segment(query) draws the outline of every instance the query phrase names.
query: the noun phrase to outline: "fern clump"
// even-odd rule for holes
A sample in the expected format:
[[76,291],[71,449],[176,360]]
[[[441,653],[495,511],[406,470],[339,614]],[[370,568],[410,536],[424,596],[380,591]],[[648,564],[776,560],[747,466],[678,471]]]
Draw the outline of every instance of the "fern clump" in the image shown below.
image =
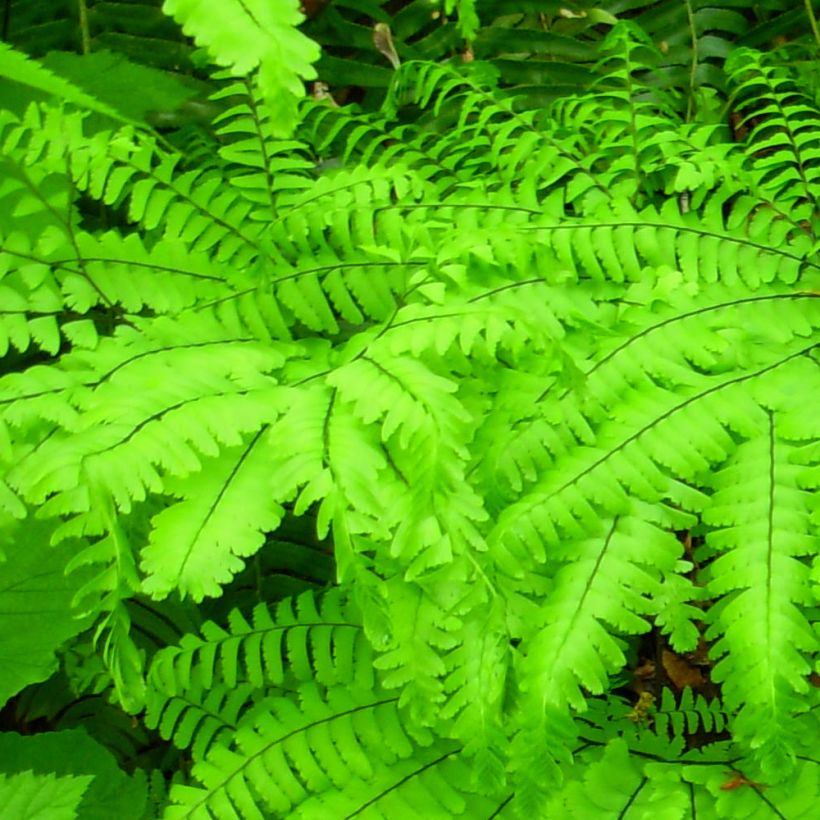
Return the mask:
[[[199,164],[135,123],[102,125],[74,106],[35,105],[1,120],[0,221],[0,347],[13,363],[0,378],[0,523],[12,535],[33,517],[37,542],[64,551],[74,610],[87,619],[72,674],[167,740],[182,772],[159,799],[168,818],[599,816],[811,817],[815,798],[818,423],[811,399],[820,392],[816,187],[817,108],[796,79],[751,49],[727,62],[725,79],[740,116],[751,123],[746,146],[735,143],[727,125],[685,116],[690,101],[650,84],[647,71],[663,57],[634,25],[618,24],[598,47],[597,83],[588,93],[535,109],[504,93],[491,66],[405,62],[377,114],[304,100],[292,135],[271,100],[270,44],[262,37],[244,62],[181,2],[167,4],[231,69],[218,77],[215,159]],[[275,533],[309,516],[317,543],[333,551],[337,584],[274,602],[261,594],[265,562],[300,555]],[[139,609],[183,628],[168,641],[135,628]],[[232,598],[254,571],[255,608],[234,607]],[[24,561],[17,536],[2,541],[7,562]],[[112,228],[98,228],[88,202],[111,215]],[[44,650],[47,657],[74,633],[64,629]]]

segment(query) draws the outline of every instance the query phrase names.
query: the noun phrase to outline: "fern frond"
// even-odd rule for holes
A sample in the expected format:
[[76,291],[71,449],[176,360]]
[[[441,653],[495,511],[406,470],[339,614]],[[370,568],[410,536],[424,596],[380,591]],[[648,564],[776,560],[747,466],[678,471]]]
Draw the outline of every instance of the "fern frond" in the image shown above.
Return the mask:
[[[200,165],[133,127],[98,132],[85,115],[34,105],[21,118],[0,115],[0,347],[0,454],[6,507],[59,521],[39,526],[76,576],[75,606],[97,618],[96,629],[66,654],[67,678],[82,692],[105,693],[133,713],[145,702],[149,726],[190,755],[191,777],[172,788],[168,817],[620,816],[628,813],[741,817],[807,810],[788,790],[797,782],[812,795],[809,740],[816,727],[814,588],[818,430],[808,392],[817,389],[818,289],[810,102],[759,58],[735,76],[742,114],[766,117],[754,133],[773,154],[740,159],[715,104],[702,123],[683,124],[682,103],[648,69],[663,58],[632,25],[617,25],[600,50],[598,93],[536,109],[501,89],[492,66],[405,62],[380,113],[304,103],[304,130],[290,138],[256,77],[234,78],[240,68],[273,67],[276,27],[262,33],[247,15],[261,5],[229,3],[218,26],[212,2],[168,3],[229,66],[213,160]],[[662,694],[658,710],[614,697],[650,629],[656,648],[710,650],[719,699]],[[240,614],[235,604],[283,594],[265,575],[275,566],[294,567],[316,552],[290,550],[279,529],[301,516],[301,536],[322,551],[320,571],[297,572],[297,588],[336,576],[340,588]],[[141,592],[216,619],[171,648],[173,629],[142,638],[134,612]],[[253,31],[247,55],[224,27],[232,12]],[[728,771],[743,773],[742,789],[724,788]],[[292,103],[304,63],[291,65]],[[277,23],[294,43],[293,17]],[[21,532],[4,512],[1,533]],[[660,670],[642,695],[664,686]]]
[[[375,350],[337,369],[328,380],[339,392],[339,396],[353,405],[355,414],[366,424],[380,421],[382,441],[389,452],[390,463],[399,481],[406,486],[404,498],[388,511],[388,521],[397,526],[392,535],[390,553],[407,566],[407,578],[416,577],[431,567],[447,563],[465,547],[484,549],[483,539],[476,525],[486,519],[480,498],[463,482],[463,468],[459,463],[466,455],[466,444],[470,437],[472,417],[452,394],[455,390],[454,384],[413,359],[380,355]],[[373,392],[365,399],[360,386],[368,382]]]
[[[535,627],[537,634],[530,643],[522,671],[524,685],[540,703],[539,714],[548,706],[568,703],[581,712],[584,707],[584,698],[578,686],[593,694],[601,694],[606,686],[608,673],[621,668],[626,660],[611,630],[624,634],[639,634],[650,629],[645,616],[653,611],[651,596],[658,591],[659,571],[674,569],[681,550],[680,544],[669,533],[647,521],[647,510],[638,507],[632,514],[601,522],[599,534],[588,541],[575,541],[568,555],[556,548],[550,549],[550,561],[567,562],[554,575],[554,587],[542,605],[541,622]],[[617,596],[612,593],[613,585],[621,592]]]
[[204,758],[213,744],[231,737],[237,730],[239,718],[252,704],[254,688],[248,684],[235,684],[229,687],[212,681],[206,688],[201,681],[202,673],[200,669],[192,670],[184,690],[184,696],[180,694],[179,685],[173,677],[168,681],[163,680],[163,674],[173,673],[173,666],[160,664],[153,666],[149,683],[145,720],[147,726],[158,731],[163,738],[172,740],[179,749],[190,748],[193,756],[198,759]]
[[304,16],[296,0],[278,0],[274,3],[251,0],[220,2],[209,0],[165,0],[163,10],[181,24],[185,33],[194,38],[199,45],[206,47],[217,64],[228,67],[234,76],[242,77],[258,69],[258,84],[272,112],[271,125],[279,136],[288,136],[295,122],[296,102],[303,93],[302,79],[315,79],[316,73],[312,65],[319,57],[319,46],[296,29]]
[[[816,551],[816,541],[808,534],[812,492],[818,481],[797,459],[801,443],[788,440],[797,416],[811,424],[801,408],[781,412],[774,406],[766,409],[766,426],[759,437],[740,444],[733,455],[709,482],[715,491],[703,520],[710,526],[703,554],[716,556],[708,568],[709,594],[718,599],[710,611],[710,638],[718,638],[712,654],[720,660],[711,677],[721,683],[726,708],[739,711],[732,724],[734,736],[758,752],[766,776],[777,781],[790,771],[795,755],[795,716],[801,712],[801,699],[808,691],[809,659],[818,649],[818,641],[808,617],[814,602],[809,570],[802,558]],[[798,371],[801,378],[816,381],[817,367],[806,362]]]
[[452,744],[440,743],[423,748],[415,747],[398,720],[393,697],[337,688],[324,693],[314,685],[305,684],[298,691],[298,701],[284,698],[262,701],[253,718],[239,728],[233,749],[215,745],[206,759],[194,765],[193,774],[202,787],[176,786],[171,789],[172,805],[166,811],[166,817],[204,816],[211,817],[237,816],[259,818],[265,816],[260,808],[297,817],[313,817],[327,812],[347,817],[366,811],[374,816],[437,811],[443,816],[463,813],[468,803],[459,787],[467,773]]
[[797,88],[792,78],[775,66],[769,65],[761,53],[746,47],[735,51],[727,62],[726,69],[732,83],[741,124],[749,127],[747,152],[751,155],[751,167],[767,197],[777,203],[789,203],[801,200],[810,202],[816,210],[816,188],[819,174],[817,129],[820,117],[813,102]]
[[[92,483],[89,494],[95,498],[94,511],[98,515],[88,516],[83,528],[86,535],[96,536],[91,544],[85,543],[66,566],[67,575],[90,567],[94,573],[77,591],[72,601],[73,607],[85,616],[94,616],[96,623],[92,644],[99,652],[106,670],[110,674],[117,700],[128,714],[138,713],[145,705],[144,653],[136,646],[131,628],[131,618],[125,602],[137,593],[140,585],[137,573],[135,553],[124,522],[117,519],[112,499]],[[72,527],[64,525],[55,531],[52,541],[65,539]]]
[[[334,590],[317,602],[310,593],[279,604],[273,618],[263,604],[255,609],[252,625],[234,610],[228,631],[207,623],[201,640],[188,635],[180,646],[162,650],[154,660],[149,678],[148,722],[181,745],[193,745],[195,786],[173,786],[167,816],[264,816],[264,809],[308,818],[320,811],[354,814],[367,810],[375,816],[438,806],[460,815],[469,804],[481,809],[487,802],[461,789],[469,774],[455,744],[436,741],[426,732],[413,739],[403,727],[394,697],[380,689],[373,679],[371,650],[348,603]],[[250,699],[252,691],[270,687],[289,694]]]
[[[440,763],[448,773],[455,765],[443,763],[458,750],[454,745],[436,744],[410,758],[417,747],[402,727],[396,709],[396,698],[374,687],[371,651],[352,610],[339,592],[329,591],[318,603],[310,593],[279,604],[274,617],[263,604],[255,609],[252,624],[234,610],[228,631],[206,623],[201,640],[188,635],[180,646],[162,650],[154,660],[149,678],[148,722],[181,745],[194,745],[194,775],[201,787],[173,787],[169,817],[200,811],[219,818],[230,808],[246,817],[260,816],[261,805],[278,812],[295,811],[295,816],[308,816],[320,806],[331,807],[414,806],[433,798],[456,812],[464,807],[464,797],[437,773]],[[272,686],[294,693],[289,697],[269,697],[250,705],[251,690]],[[419,781],[405,784],[410,775],[415,770]]]
[[[166,493],[184,499],[156,516],[154,534],[142,557],[150,576],[149,587],[158,595],[165,595],[179,583],[196,599],[214,592],[243,565],[236,556],[248,556],[263,544],[262,532],[275,528],[281,518],[281,507],[252,488],[261,480],[266,483],[268,443],[262,432],[278,415],[275,382],[266,372],[285,361],[264,344],[252,354],[253,340],[233,337],[219,322],[207,322],[199,315],[185,325],[154,320],[140,333],[121,332],[92,351],[77,350],[63,358],[64,370],[54,367],[44,384],[9,375],[3,381],[4,416],[20,429],[36,430],[36,410],[50,402],[49,416],[65,429],[32,446],[22,446],[20,460],[10,475],[10,483],[30,498],[48,499],[42,509],[44,514],[72,516],[59,530],[58,537],[100,533],[99,506],[88,501],[90,488],[99,487],[111,495],[119,510],[126,514],[149,493]],[[157,392],[155,377],[157,365],[179,373]],[[210,365],[215,348],[235,348],[235,357],[220,358],[228,370]],[[236,516],[246,521],[246,536],[241,545],[234,541]],[[197,509],[197,525],[180,525],[180,513]],[[261,501],[253,514],[247,504],[251,496]],[[221,550],[222,560],[215,564],[209,550]],[[64,444],[69,438],[73,441],[69,456]],[[77,408],[82,408],[82,423],[77,424]]]
[[[719,699],[707,700],[686,688],[677,703],[669,689],[663,689],[660,706],[642,717],[615,699],[591,701],[591,710],[583,719],[574,763],[565,768],[566,782],[546,800],[547,811],[581,819],[592,815],[615,818],[637,806],[652,814],[668,807],[670,817],[706,816],[720,818],[785,816],[810,817],[817,788],[817,764],[806,756],[798,763],[794,781],[805,793],[797,797],[789,787],[757,782],[756,770],[723,731],[731,718],[724,713]],[[803,730],[813,734],[804,716]],[[640,725],[645,718],[652,726]]]
[[261,206],[261,214],[255,214],[254,218],[268,221],[276,216],[276,198],[279,191],[301,190],[311,186],[314,165],[306,155],[308,147],[297,141],[277,139],[273,133],[277,130],[268,106],[247,80],[228,83],[210,98],[215,101],[228,101],[231,107],[213,119],[217,134],[223,141],[218,153],[231,171],[232,184],[254,203]]
[[671,691],[668,687],[663,690],[660,703],[653,715],[654,730],[661,734],[669,733],[674,736],[693,735],[700,731],[707,733],[722,733],[728,724],[727,712],[719,698],[708,700],[701,694],[695,695],[690,687],[685,687],[677,703]]
[[[77,472],[86,458],[85,469],[111,491],[119,508],[128,512],[131,499],[143,500],[146,487],[155,492],[160,488],[152,464],[161,465],[173,475],[184,475],[200,467],[195,452],[210,456],[217,455],[216,441],[233,447],[263,419],[270,420],[277,411],[262,406],[261,395],[249,391],[250,386],[273,388],[275,383],[263,373],[282,364],[283,356],[262,345],[253,354],[254,340],[237,338],[216,321],[165,322],[162,317],[146,323],[142,333],[123,326],[114,338],[102,340],[94,351],[77,350],[64,357],[63,366],[46,369],[43,381],[27,384],[27,379],[14,375],[4,378],[4,403],[9,405],[12,422],[25,427],[37,411],[40,387],[45,386],[55,410],[48,415],[76,435],[71,457],[53,460],[53,453],[61,448],[58,435],[27,452],[14,474],[14,481],[29,494],[41,500],[49,494],[69,489],[65,483],[69,471]],[[156,364],[170,374],[175,366],[182,377],[166,383],[162,391],[146,391]],[[225,401],[234,398],[238,403],[229,426],[212,414]],[[235,350],[224,368],[207,365],[215,347]],[[83,506],[64,505],[55,499],[55,512],[85,511]],[[194,451],[184,442],[173,443],[181,430],[187,430],[185,441],[194,444]],[[84,408],[83,422],[77,427],[75,411]],[[127,458],[128,464],[115,465],[118,458]],[[141,394],[142,401],[134,403],[134,396]]]
[[100,101],[77,86],[51,71],[35,60],[5,43],[0,43],[0,76],[41,92],[57,101],[101,114],[118,122],[136,124],[114,108]]
[[640,76],[660,61],[661,55],[654,43],[636,26],[621,20],[599,45],[602,56],[595,70],[599,75],[586,96],[557,101],[553,108],[553,115],[562,130],[580,130],[584,141],[577,147],[583,156],[582,167],[588,171],[588,178],[576,177],[567,186],[568,199],[573,200],[589,185],[594,173],[602,177],[611,196],[652,201],[659,186],[658,178],[665,169],[669,159],[681,150],[679,133],[681,125],[674,102],[659,89],[647,87]]
[[154,657],[148,679],[147,723],[181,748],[191,747],[195,760],[204,760],[215,745],[223,754],[240,726],[253,726],[253,712],[259,712],[259,692],[273,687],[291,691],[302,682],[318,679],[328,686],[365,686],[372,678],[371,655],[351,605],[336,590],[330,590],[318,601],[309,593],[280,602],[273,614],[262,603],[255,608],[251,620],[246,620],[238,610],[231,611],[228,631],[209,621],[203,626],[201,639],[188,634],[180,646],[165,648]]
[[[546,128],[543,116],[533,111],[516,112],[513,102],[495,90],[495,75],[491,66],[474,63],[462,71],[447,65],[406,63],[401,67],[384,108],[388,116],[393,116],[397,106],[411,102],[430,108],[433,116],[457,119],[451,131],[438,134],[434,144],[421,133],[413,143],[422,144],[440,166],[451,171],[458,181],[458,187],[467,191],[499,188],[507,193],[509,186],[526,191],[533,200],[539,201],[549,189],[573,179],[576,183],[568,188],[571,201],[577,195],[570,192],[579,184],[577,196],[593,190],[598,198],[605,201],[611,197],[604,181],[595,170],[583,164],[583,154],[574,137],[557,138]],[[458,112],[448,117],[450,108]]]
[[[146,575],[142,589],[155,598],[163,598],[175,590],[198,601],[207,596],[217,596],[221,590],[244,565],[243,559],[256,553],[264,542],[264,532],[276,530],[282,518],[283,510],[265,489],[270,454],[267,444],[258,434],[238,447],[224,447],[218,457],[204,460],[201,470],[191,477],[164,480],[165,491],[183,500],[169,506],[155,517],[150,540],[142,552],[141,566]],[[258,503],[248,503],[255,495]]]
[[366,685],[372,678],[372,650],[364,638],[355,606],[339,590],[329,589],[318,602],[312,592],[306,592],[294,599],[285,599],[277,604],[273,616],[265,605],[255,606],[250,622],[236,609],[230,614],[228,631],[209,621],[202,627],[203,637],[187,634],[179,647],[169,647],[158,653],[153,661],[149,680],[158,692],[175,692],[174,687],[187,688],[194,674],[206,690],[216,681],[224,681],[228,687],[245,682],[256,688],[273,687],[291,687],[296,683],[315,679],[325,686],[349,684]]
[[509,633],[501,603],[496,598],[489,606],[473,609],[459,634],[460,644],[445,658],[449,670],[444,685],[449,698],[441,710],[441,719],[448,721],[453,718],[452,736],[464,743],[463,751],[471,766],[470,784],[480,792],[489,795],[498,794],[505,787],[507,779],[504,762],[508,753],[508,745],[503,718],[503,706],[513,658],[509,643]]
[[394,816],[411,816],[431,813],[442,817],[465,816],[492,816],[499,803],[475,793],[469,786],[471,774],[468,764],[459,756],[458,749],[449,744],[437,743],[429,746],[416,747],[412,757],[389,763],[388,767],[375,767],[372,776],[365,780],[358,778],[352,779],[345,784],[344,788],[310,797],[294,811],[294,817],[307,819],[319,816],[369,816],[387,819]]
[[162,224],[165,238],[184,241],[188,247],[202,251],[220,247],[219,261],[233,259],[246,261],[254,257],[258,231],[244,222],[252,206],[235,192],[221,188],[221,177],[214,172],[191,170],[178,174],[182,158],[157,147],[155,138],[139,135],[132,129],[126,128],[114,134],[102,130],[89,139],[83,134],[81,117],[70,120],[71,128],[57,111],[41,113],[38,108],[30,107],[21,125],[13,130],[6,141],[7,151],[23,151],[26,164],[32,164],[46,155],[54,169],[66,175],[79,190],[88,192],[106,204],[120,206],[127,200],[129,218],[151,230]]

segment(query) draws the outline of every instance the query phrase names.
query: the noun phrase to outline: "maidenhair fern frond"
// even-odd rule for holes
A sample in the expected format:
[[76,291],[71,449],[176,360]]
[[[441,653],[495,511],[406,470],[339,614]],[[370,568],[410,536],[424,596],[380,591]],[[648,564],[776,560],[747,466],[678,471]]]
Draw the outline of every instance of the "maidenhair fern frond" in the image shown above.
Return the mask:
[[762,194],[779,206],[787,202],[793,207],[803,202],[812,206],[802,210],[814,228],[818,171],[818,143],[817,130],[820,120],[812,100],[797,87],[793,78],[781,69],[768,63],[759,53],[749,49],[738,49],[727,62],[727,71],[732,82],[739,125],[748,131],[747,151],[750,155],[752,171],[761,187]]
[[[677,99],[657,91],[647,75],[653,44],[624,24],[603,45],[599,92],[533,111],[502,92],[489,66],[407,62],[378,115],[307,102],[302,130],[284,140],[267,79],[229,82],[219,94],[231,103],[216,125],[220,157],[202,168],[139,129],[99,130],[84,115],[38,105],[0,121],[0,294],[0,346],[14,350],[0,381],[0,453],[4,507],[18,517],[35,508],[49,539],[76,556],[67,568],[84,575],[74,605],[95,622],[102,663],[120,703],[135,714],[146,703],[148,725],[192,756],[190,779],[172,786],[167,817],[613,816],[668,807],[670,816],[753,817],[770,807],[809,817],[788,784],[813,792],[808,738],[816,710],[816,570],[818,428],[809,397],[820,392],[818,286],[810,103],[756,55],[732,71],[742,115],[757,118],[745,161],[722,124],[683,122]],[[209,608],[285,545],[274,535],[288,517],[306,516],[333,554],[338,588],[266,606],[259,577],[241,595],[258,603],[251,615],[237,611],[160,650],[135,640],[127,606],[138,595]],[[715,699],[663,694],[669,680],[624,682],[624,669],[650,652],[701,653]],[[275,66],[268,37],[232,3],[254,38],[252,53],[240,54],[234,36],[179,1],[177,17],[233,67]],[[745,790],[723,789],[728,769],[742,773]]]

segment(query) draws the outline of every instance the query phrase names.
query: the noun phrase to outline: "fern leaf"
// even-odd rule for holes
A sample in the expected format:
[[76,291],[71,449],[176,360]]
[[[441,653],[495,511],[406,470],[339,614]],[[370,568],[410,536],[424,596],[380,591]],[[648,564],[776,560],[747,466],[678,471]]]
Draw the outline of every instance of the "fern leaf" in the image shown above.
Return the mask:
[[[81,465],[89,477],[110,490],[118,507],[127,513],[133,499],[144,500],[146,488],[156,492],[161,485],[156,465],[179,477],[199,469],[198,453],[215,457],[219,444],[236,447],[248,431],[259,432],[259,426],[275,417],[275,402],[261,401],[261,394],[252,393],[246,405],[239,385],[245,378],[259,386],[259,376],[248,344],[237,340],[236,356],[226,357],[227,373],[205,362],[212,359],[213,346],[231,345],[230,336],[220,324],[194,319],[184,331],[179,323],[165,324],[158,319],[152,332],[137,334],[125,330],[92,351],[76,351],[67,376],[52,375],[49,384],[51,402],[63,410],[48,415],[67,418],[66,425],[77,435],[71,452],[54,461],[53,452],[62,448],[59,435],[26,453],[9,477],[27,496],[41,500],[50,492],[62,493],[50,501],[54,513],[87,512],[87,503],[71,493],[66,481],[79,481]],[[172,368],[174,359],[183,377],[174,379],[159,391],[145,387],[157,384],[155,366]],[[230,426],[218,421],[212,411],[225,400],[236,403]],[[20,399],[30,392],[25,380],[11,379],[11,398]],[[71,408],[79,401],[87,410],[81,428],[77,428]],[[143,395],[145,402],[133,403],[134,391]],[[258,350],[270,365],[270,351]],[[176,440],[185,429],[184,441]],[[200,356],[206,357],[197,364],[193,361]]]
[[[402,689],[399,704],[407,708],[415,725],[430,724],[436,711],[445,700],[444,677],[448,668],[443,656],[458,645],[457,635],[461,622],[455,615],[449,613],[425,590],[389,582],[385,586],[386,609],[391,631],[388,642],[374,665],[384,672],[381,679],[385,687]],[[424,619],[425,629],[419,630],[419,615]]]
[[441,711],[441,718],[446,721],[454,717],[453,736],[464,743],[463,753],[471,762],[471,784],[479,791],[490,795],[499,793],[507,783],[504,762],[508,750],[503,724],[502,707],[510,669],[511,653],[501,607],[497,600],[486,609],[474,608],[459,635],[460,644],[445,658],[449,671],[444,684],[449,697]]
[[737,108],[743,123],[754,123],[749,131],[750,148],[755,154],[752,164],[753,170],[767,196],[774,202],[783,203],[801,199],[816,203],[817,167],[816,159],[817,139],[814,134],[818,121],[818,115],[812,102],[797,89],[792,79],[767,62],[762,53],[746,48],[736,50],[727,62],[726,69],[733,82]]
[[[391,447],[391,460],[400,479],[413,489],[399,509],[391,512],[389,521],[399,523],[392,537],[391,554],[408,562],[408,577],[415,577],[427,568],[449,562],[463,540],[475,547],[483,548],[483,539],[475,524],[487,518],[480,501],[468,486],[460,485],[452,472],[459,470],[458,461],[465,457],[464,443],[468,437],[470,416],[452,395],[454,385],[450,381],[434,373],[422,364],[405,357],[375,356],[371,354],[338,368],[327,380],[339,390],[341,397],[354,404],[356,414],[367,424],[381,420],[381,438],[386,443],[395,442],[398,446]],[[367,382],[377,386],[377,393],[364,398],[358,385]],[[434,517],[427,514],[432,499],[434,508],[440,504],[443,511]]]
[[243,76],[257,69],[259,86],[271,110],[271,125],[279,136],[288,136],[295,122],[296,102],[303,93],[302,79],[315,79],[316,73],[312,65],[319,57],[319,47],[295,28],[304,18],[296,0],[278,0],[274,3],[251,0],[214,3],[210,0],[165,0],[163,10],[182,24],[184,31],[200,45],[206,47],[217,64],[228,67],[235,76]]
[[[608,673],[621,668],[625,660],[617,641],[608,631],[613,628],[625,634],[642,633],[650,628],[644,616],[654,610],[647,597],[658,590],[658,570],[674,568],[681,549],[674,537],[648,522],[638,506],[633,515],[602,522],[601,533],[587,541],[574,542],[570,555],[562,555],[560,549],[550,548],[549,561],[570,560],[554,574],[554,587],[543,605],[542,624],[529,647],[523,671],[524,684],[543,708],[568,703],[581,712],[584,708],[584,699],[578,684],[591,693],[602,693],[606,687]],[[613,595],[613,580],[620,594]]]
[[274,472],[273,481],[278,488],[277,493],[282,500],[293,498],[300,486],[307,485],[311,488],[299,510],[303,511],[311,503],[331,491],[331,477],[326,467],[326,447],[325,432],[333,407],[333,393],[323,386],[293,392],[288,409],[272,427],[270,437],[271,445],[280,456]]
[[366,780],[355,778],[347,782],[343,790],[329,791],[310,797],[294,811],[294,816],[305,819],[320,816],[367,816],[386,820],[391,817],[431,814],[443,817],[462,816],[491,816],[496,807],[492,801],[474,793],[469,787],[470,771],[467,765],[454,749],[444,744],[435,744],[426,748],[417,747],[412,758],[395,760],[389,767],[378,767],[372,776]]
[[244,565],[242,559],[253,555],[264,543],[264,532],[275,530],[282,518],[283,508],[261,489],[267,481],[270,453],[265,439],[258,434],[242,446],[224,449],[218,457],[204,462],[202,470],[191,477],[165,480],[165,490],[183,499],[155,516],[150,542],[142,552],[142,568],[147,574],[142,588],[156,598],[163,598],[175,589],[199,602],[203,597],[219,595],[220,590]]
[[270,111],[264,101],[256,94],[248,81],[230,82],[210,97],[215,101],[227,101],[231,107],[215,118],[214,122],[219,136],[231,140],[219,148],[219,155],[228,167],[233,185],[241,190],[242,194],[260,207],[252,216],[267,223],[277,216],[277,196],[282,191],[293,191],[311,187],[313,164],[307,156],[307,146],[297,141],[276,139]]
[[[92,510],[58,526],[52,536],[52,543],[57,543],[73,536],[81,536],[83,546],[66,565],[66,574],[78,572],[86,578],[73,597],[72,606],[85,617],[94,616],[97,621],[92,643],[99,650],[106,670],[111,678],[117,699],[127,713],[134,714],[144,707],[145,690],[144,669],[144,652],[137,647],[132,635],[131,618],[125,602],[137,593],[140,585],[136,567],[136,559],[127,528],[129,517],[118,518],[115,513],[113,501],[101,487],[90,480],[87,493],[93,499]],[[92,536],[92,543],[88,544],[88,535]]]
[[190,747],[194,757],[198,759],[204,758],[213,744],[233,735],[237,728],[240,715],[251,705],[254,688],[246,684],[228,686],[212,683],[206,689],[201,682],[198,670],[194,671],[186,687],[184,696],[180,696],[177,681],[172,677],[167,681],[163,680],[163,674],[173,673],[173,667],[160,663],[153,666],[148,691],[145,720],[148,728],[157,729],[163,738],[172,740],[177,747],[183,749]]
[[434,811],[446,816],[463,814],[470,803],[480,812],[488,802],[473,798],[459,787],[469,775],[464,764],[456,755],[458,748],[444,742],[415,748],[398,721],[393,699],[336,688],[325,694],[315,686],[303,685],[298,692],[299,701],[281,698],[265,700],[239,729],[233,749],[214,745],[206,759],[194,765],[193,774],[202,787],[174,786],[171,792],[172,805],[166,810],[166,817],[200,816],[207,817],[264,817],[263,809],[296,817],[349,816],[366,811],[375,818]]
[[0,76],[44,93],[57,100],[104,115],[119,122],[135,124],[129,118],[125,117],[114,108],[105,104],[61,76],[54,73],[40,63],[5,43],[0,43]]
[[225,681],[229,687],[239,683],[250,683],[255,689],[270,686],[283,687],[294,678],[299,682],[315,680],[327,686],[354,683],[361,686],[372,685],[371,655],[369,646],[363,637],[357,611],[338,590],[326,591],[318,603],[310,591],[293,600],[285,599],[277,604],[273,616],[262,603],[255,608],[250,623],[237,609],[231,612],[228,631],[209,621],[203,627],[203,638],[188,634],[179,647],[170,647],[158,653],[152,665],[151,675],[159,675],[156,690],[172,694],[188,688],[196,674],[206,691],[216,681]]
[[[402,726],[395,698],[375,685],[369,648],[341,596],[331,590],[318,605],[310,593],[295,602],[281,601],[273,618],[262,604],[254,611],[253,626],[235,611],[228,631],[206,624],[203,640],[187,636],[181,646],[163,650],[155,657],[149,677],[149,723],[182,745],[193,745],[195,756],[193,775],[198,786],[173,786],[167,816],[264,816],[265,810],[310,817],[321,806],[334,811],[377,810],[389,814],[394,808],[439,805],[457,813],[465,810],[465,795],[452,785],[467,776],[464,764],[452,759],[459,747],[423,736],[423,746],[417,746]],[[249,696],[255,687],[286,685],[292,696],[268,696],[251,705]],[[315,673],[329,688],[313,680]]]
[[647,814],[653,811],[666,818],[683,818],[689,807],[690,794],[677,771],[666,767],[648,765],[642,771],[634,758],[630,756],[626,742],[614,739],[608,745],[599,761],[588,768],[583,785],[578,784],[566,794],[565,803],[569,816],[577,818],[594,815],[613,818],[627,810]]
[[703,519],[714,527],[707,537],[707,550],[718,555],[709,567],[709,593],[721,599],[710,612],[710,637],[720,637],[712,651],[719,660],[712,677],[721,682],[726,707],[739,710],[732,727],[736,737],[756,750],[766,774],[773,779],[783,778],[794,764],[794,715],[800,711],[800,695],[807,691],[810,666],[806,657],[817,650],[817,641],[804,609],[813,602],[808,569],[801,557],[814,551],[811,538],[807,536],[810,487],[804,484],[808,475],[794,460],[794,444],[788,441],[789,417],[768,410],[765,434],[740,445],[725,466],[715,474],[712,483],[715,493]]
[[700,730],[719,733],[723,731],[727,724],[727,715],[720,699],[715,698],[708,702],[703,695],[694,696],[691,688],[687,687],[682,692],[678,703],[676,703],[670,689],[663,689],[660,707],[653,713],[654,729],[660,734],[670,733],[677,736],[686,734],[693,735]]

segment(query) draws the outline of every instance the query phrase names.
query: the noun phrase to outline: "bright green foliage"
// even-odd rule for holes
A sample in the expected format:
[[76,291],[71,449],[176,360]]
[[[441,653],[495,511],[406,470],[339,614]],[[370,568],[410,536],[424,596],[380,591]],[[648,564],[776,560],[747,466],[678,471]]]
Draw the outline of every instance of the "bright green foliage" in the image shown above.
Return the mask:
[[0,42],[0,75],[6,83],[10,80],[42,93],[49,97],[91,110],[123,122],[129,121],[118,113],[115,108],[101,102],[61,76],[53,73],[36,61],[29,59],[22,53]]
[[181,24],[185,33],[194,38],[197,44],[206,47],[216,64],[228,67],[234,76],[245,76],[258,69],[258,85],[272,111],[271,123],[276,134],[282,136],[288,134],[294,125],[297,101],[303,94],[302,79],[313,79],[317,75],[311,64],[319,58],[319,48],[295,28],[303,19],[298,0],[165,0],[162,10]]
[[[286,139],[267,84],[232,77],[273,57],[259,31],[243,56],[205,3],[169,4],[232,68],[216,96],[225,103],[208,163],[195,162],[134,127],[102,132],[82,113],[42,105],[0,120],[0,340],[18,363],[0,378],[3,507],[11,516],[37,515],[56,549],[72,549],[69,571],[88,573],[74,606],[96,619],[93,636],[78,641],[71,681],[89,681],[187,755],[164,809],[168,818],[357,817],[810,817],[817,800],[817,635],[818,333],[817,108],[795,77],[749,49],[728,63],[725,78],[751,128],[744,146],[710,115],[687,117],[688,98],[645,82],[661,56],[651,38],[626,23],[616,26],[598,48],[600,81],[588,95],[533,109],[499,91],[492,66],[405,62],[377,115],[305,100],[294,137]],[[335,553],[337,586],[243,611],[231,605],[237,584],[284,542],[269,537],[289,520],[309,514]],[[647,632],[681,654],[707,640],[715,698],[659,691],[656,703],[632,706],[612,690]],[[158,650],[133,628],[136,605],[160,613],[222,597],[223,611]],[[115,214],[117,229],[100,229],[89,215],[88,201]]]
[[94,741],[82,730],[71,730],[26,736],[11,732],[0,733],[0,790],[4,817],[12,818],[46,820],[78,817],[99,820],[115,817],[125,820],[137,820],[142,817],[146,804],[145,779],[140,775],[131,778],[120,769],[110,752]]
[[52,774],[36,775],[32,772],[25,772],[10,776],[0,774],[0,802],[3,806],[4,815],[11,820],[73,820],[77,815],[76,810],[84,792],[92,778],[91,776],[58,778]]
[[[328,592],[318,605],[311,593],[278,604],[275,619],[262,604],[255,609],[251,623],[234,610],[228,632],[209,622],[203,626],[203,638],[187,635],[180,646],[158,652],[151,671],[147,722],[180,747],[192,747],[201,788],[177,787],[170,794],[176,804],[166,816],[228,816],[232,805],[240,816],[258,817],[254,795],[260,795],[276,813],[301,817],[346,816],[376,804],[381,816],[420,814],[436,803],[456,816],[466,809],[489,812],[492,802],[462,790],[471,777],[457,745],[418,729],[411,735],[402,720],[395,694],[375,681],[370,645],[364,636],[355,609],[336,592]],[[269,686],[275,686],[280,694],[264,696]]]

